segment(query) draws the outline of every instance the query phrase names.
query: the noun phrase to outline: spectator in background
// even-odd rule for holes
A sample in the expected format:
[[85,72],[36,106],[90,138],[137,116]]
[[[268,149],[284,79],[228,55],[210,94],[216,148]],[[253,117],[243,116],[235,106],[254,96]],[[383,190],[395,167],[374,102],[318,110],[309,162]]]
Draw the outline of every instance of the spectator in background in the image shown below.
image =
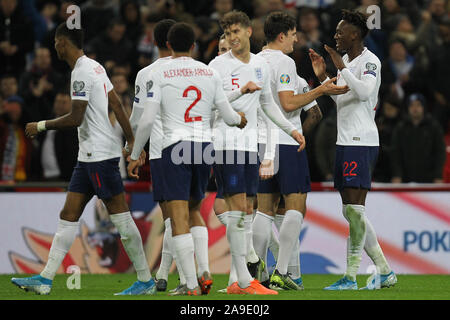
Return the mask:
[[439,29],[438,25],[440,20],[445,18],[448,14],[446,7],[446,0],[431,0],[427,9],[422,12],[422,21],[417,31],[418,41],[426,46],[428,54],[432,54],[434,51],[439,41],[438,39],[439,35]]
[[123,72],[119,72],[118,69],[114,69],[113,75],[111,77],[111,81],[113,85],[115,90],[119,97],[124,107],[127,114],[131,114],[132,102],[134,97],[134,93],[130,90],[130,86],[125,73]]
[[126,27],[124,22],[119,19],[113,19],[109,24],[105,32],[101,33],[91,41],[88,45],[93,52],[95,53],[97,61],[104,66],[108,73],[110,73],[113,67],[118,64],[127,65],[131,70],[132,62],[136,59],[135,54],[135,49],[132,42],[125,37]]
[[[37,139],[32,141],[37,143],[37,147],[34,147],[32,159],[32,170],[33,174],[31,178],[34,180],[57,181],[69,181],[71,177],[73,169],[77,161],[78,151],[78,134],[76,128],[65,130],[51,130],[43,132]],[[70,113],[72,107],[70,93],[61,91],[56,94],[53,105],[53,117],[59,117],[64,115]]]
[[334,168],[335,158],[335,154],[337,134],[337,126],[336,113],[335,108],[328,116],[319,123],[317,129],[315,137],[315,160],[317,163],[318,170],[321,175],[322,181],[333,181],[335,166]]
[[25,135],[24,129],[21,123],[23,99],[17,96],[11,96],[3,102],[2,112],[0,115],[0,181],[15,182],[25,181],[30,173],[31,155],[31,142]]
[[0,0],[0,75],[7,73],[14,73],[17,77],[25,69],[26,63],[26,54],[32,51],[34,46],[34,41],[33,28],[30,21],[23,15],[22,10],[18,5],[18,0]]
[[218,44],[218,40],[220,29],[217,23],[205,16],[202,16],[195,19],[194,32],[195,32],[197,49],[196,51],[197,55],[196,59],[197,59],[207,64],[216,56]]
[[82,26],[85,31],[84,43],[87,43],[106,30],[111,21],[115,19],[116,15],[115,9],[115,5],[114,1],[104,0],[89,0],[81,6]]
[[152,13],[147,16],[144,25],[144,32],[140,39],[137,47],[138,63],[138,68],[139,70],[147,66],[152,63],[158,58],[159,54],[158,49],[154,42],[153,31],[156,25],[160,20],[164,19],[162,15],[157,13]]
[[424,96],[420,94],[412,94],[408,100],[408,115],[405,120],[398,124],[393,131],[392,140],[392,156],[391,160],[393,177],[391,182],[398,183],[402,182],[435,183],[442,182],[443,168],[445,160],[445,149],[444,138],[442,130],[438,123],[430,116],[425,113],[426,103]]
[[5,100],[10,97],[16,95],[18,95],[18,82],[16,76],[12,74],[6,74],[1,77],[0,82],[0,96]]
[[75,1],[67,0],[62,0],[59,6],[58,14],[54,18],[54,27],[47,32],[40,45],[49,49],[51,54],[52,65],[53,69],[61,74],[65,77],[64,82],[65,83],[69,81],[70,73],[71,71],[68,65],[62,60],[58,59],[56,51],[54,47],[55,42],[54,40],[55,36],[56,28],[59,24],[65,21],[71,15],[67,13],[67,8],[72,5],[76,5]]
[[374,181],[383,182],[390,182],[392,178],[391,165],[392,143],[392,133],[400,120],[401,108],[401,101],[392,95],[384,99],[379,114],[382,113],[376,118],[376,122],[379,133],[379,141],[380,145],[379,154],[373,176]]
[[404,44],[400,39],[393,39],[390,44],[389,49],[389,58],[382,63],[382,83],[380,89],[382,96],[393,95],[398,99],[403,100],[405,97],[414,92],[424,92],[427,85],[426,80],[427,71],[422,69],[421,65],[416,63],[414,57],[408,53]]
[[25,102],[24,114],[25,122],[33,122],[51,117],[53,107],[53,103],[56,93],[64,82],[64,77],[60,74],[52,69],[51,55],[49,49],[43,47],[35,50],[35,56],[30,71],[23,73],[19,83],[19,91]]
[[120,15],[125,24],[126,28],[125,34],[125,38],[130,40],[133,44],[133,47],[136,48],[140,37],[142,33],[143,27],[141,20],[141,16],[140,9],[139,5],[136,0],[126,0],[121,3],[120,9]]
[[448,122],[450,118],[450,94],[449,85],[450,65],[449,61],[450,57],[450,18],[443,18],[439,23],[439,31],[438,44],[432,53],[432,57],[430,65],[430,69],[432,72],[432,76],[429,80],[430,80],[433,99],[435,102],[433,108],[433,115],[438,120],[445,132],[449,129]]
[[233,0],[214,0],[214,11],[210,16],[211,19],[215,21],[219,24],[219,22],[223,17],[225,14],[233,10]]

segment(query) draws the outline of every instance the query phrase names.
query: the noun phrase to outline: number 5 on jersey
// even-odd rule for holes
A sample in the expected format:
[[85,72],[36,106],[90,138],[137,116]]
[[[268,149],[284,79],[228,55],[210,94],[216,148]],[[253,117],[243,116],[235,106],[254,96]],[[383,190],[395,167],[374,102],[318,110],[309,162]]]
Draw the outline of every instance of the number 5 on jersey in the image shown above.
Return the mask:
[[196,98],[190,106],[186,109],[184,118],[186,123],[187,122],[191,122],[202,121],[202,117],[200,116],[195,117],[191,117],[190,118],[189,113],[194,106],[200,101],[202,96],[201,92],[197,87],[193,86],[189,86],[184,90],[183,95],[184,98],[188,97],[189,90],[190,91],[195,91],[196,95]]

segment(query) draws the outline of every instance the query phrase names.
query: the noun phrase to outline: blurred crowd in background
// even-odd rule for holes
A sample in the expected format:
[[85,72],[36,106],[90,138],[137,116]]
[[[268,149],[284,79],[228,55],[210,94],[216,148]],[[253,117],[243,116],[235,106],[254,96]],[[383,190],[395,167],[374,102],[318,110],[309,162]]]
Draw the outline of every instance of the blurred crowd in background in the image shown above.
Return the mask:
[[[31,140],[25,137],[24,127],[27,122],[55,118],[71,111],[70,70],[65,62],[58,60],[54,46],[55,27],[69,17],[72,12],[67,13],[68,6],[75,5],[81,7],[81,24],[85,31],[85,54],[101,63],[106,69],[116,91],[120,96],[127,113],[131,114],[136,72],[158,59],[158,51],[153,42],[153,28],[160,19],[170,18],[192,24],[196,34],[195,58],[208,64],[217,54],[219,37],[223,33],[218,22],[224,14],[234,9],[245,11],[252,20],[251,52],[258,53],[265,44],[263,26],[266,15],[274,11],[287,10],[297,17],[298,40],[291,56],[296,61],[298,74],[307,80],[311,88],[320,85],[311,67],[307,49],[312,48],[326,58],[329,74],[336,74],[336,69],[323,48],[324,44],[335,46],[333,36],[343,8],[360,10],[366,14],[369,6],[378,5],[381,10],[381,28],[372,30],[364,41],[367,48],[376,54],[382,62],[382,79],[376,117],[380,138],[380,153],[374,173],[374,182],[412,182],[427,183],[450,182],[450,62],[450,0],[248,0],[84,0],[76,1],[54,0],[0,0],[0,182],[43,181],[69,181],[77,157],[78,147],[77,130],[48,131]],[[317,100],[324,118],[306,139],[312,181],[329,181],[333,179],[336,136],[336,108],[330,97],[322,97]],[[110,120],[118,135],[123,134],[111,111]],[[149,170],[147,166],[141,176],[142,180],[149,180]],[[121,166],[123,178],[127,179],[123,160]]]

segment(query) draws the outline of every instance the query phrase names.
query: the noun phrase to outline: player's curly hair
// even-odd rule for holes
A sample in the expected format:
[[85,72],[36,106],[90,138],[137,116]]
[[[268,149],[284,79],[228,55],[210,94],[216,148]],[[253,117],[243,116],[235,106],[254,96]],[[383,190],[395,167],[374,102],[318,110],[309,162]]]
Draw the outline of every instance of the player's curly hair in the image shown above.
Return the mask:
[[357,11],[353,11],[345,9],[342,9],[342,20],[343,20],[353,25],[359,29],[360,31],[361,38],[364,39],[367,34],[368,34],[369,30],[367,26],[367,18],[368,18],[364,13]]
[[240,24],[245,27],[249,27],[251,26],[251,22],[247,14],[241,11],[233,10],[233,11],[226,13],[222,19],[220,21],[220,25],[222,29],[223,30],[224,30],[235,24]]

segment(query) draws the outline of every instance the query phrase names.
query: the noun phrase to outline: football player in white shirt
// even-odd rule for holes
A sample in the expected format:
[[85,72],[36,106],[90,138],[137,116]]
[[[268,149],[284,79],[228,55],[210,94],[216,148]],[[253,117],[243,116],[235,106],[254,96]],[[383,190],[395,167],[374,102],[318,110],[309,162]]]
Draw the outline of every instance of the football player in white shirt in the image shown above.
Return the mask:
[[[273,178],[260,181],[258,192],[258,211],[253,225],[255,237],[255,247],[260,247],[256,250],[259,255],[266,255],[271,233],[272,222],[275,215],[274,205],[278,203],[282,194],[286,212],[279,231],[279,249],[276,267],[270,279],[271,286],[287,290],[299,290],[303,288],[302,280],[298,274],[295,282],[288,274],[288,265],[294,248],[297,244],[304,216],[306,212],[306,195],[311,189],[308,162],[306,150],[298,153],[294,141],[283,132],[279,132],[278,151],[275,162],[279,166]],[[348,88],[335,86],[331,80],[309,92],[302,84],[302,91],[297,93],[298,85],[297,70],[294,60],[286,55],[293,51],[293,45],[297,40],[295,18],[284,12],[273,12],[265,19],[264,30],[268,46],[257,55],[267,60],[272,77],[271,86],[274,99],[286,118],[301,132],[302,128],[300,117],[301,108],[305,106],[309,110],[313,105],[307,104],[314,103],[314,99],[324,94],[337,94],[347,92]],[[320,111],[317,105],[315,109]]]
[[97,62],[85,56],[83,50],[83,29],[69,29],[65,22],[57,27],[55,38],[55,48],[60,59],[66,61],[72,69],[71,80],[72,111],[64,116],[51,120],[28,123],[26,127],[26,135],[33,138],[40,132],[47,130],[57,130],[78,127],[79,148],[78,161],[71,178],[65,205],[61,212],[57,230],[52,242],[47,263],[41,274],[30,278],[13,278],[12,282],[20,288],[42,294],[50,294],[53,279],[79,231],[79,220],[87,203],[95,195],[103,201],[110,215],[111,220],[120,234],[125,249],[137,272],[138,281],[118,295],[131,295],[152,294],[156,293],[156,285],[151,276],[143,248],[142,239],[130,213],[125,197],[123,185],[118,166],[122,143],[113,132],[113,129],[108,117],[108,105],[112,109],[123,130],[126,140],[131,147],[135,142],[130,124],[119,99],[103,67]]
[[[237,275],[237,282],[231,276],[227,293],[233,294],[266,292],[258,281],[253,279],[248,270],[246,264],[245,216],[249,213],[250,222],[253,209],[253,199],[256,194],[259,177],[257,149],[257,112],[260,107],[272,121],[280,127],[300,145],[299,151],[305,148],[304,138],[283,115],[273,100],[270,85],[270,75],[267,63],[264,59],[250,53],[250,38],[252,31],[248,17],[244,12],[233,11],[225,15],[221,22],[225,37],[231,46],[231,50],[211,61],[210,66],[219,72],[223,82],[224,89],[233,93],[236,97],[228,96],[234,110],[245,111],[248,122],[247,128],[239,132],[234,129],[228,129],[220,119],[216,120],[214,135],[214,146],[216,150],[216,163],[214,168],[219,190],[223,192],[226,201],[230,210],[227,214],[227,235],[232,256],[232,276],[234,267]],[[252,93],[242,95],[240,88],[251,81],[262,89]],[[267,292],[273,295],[273,290]]]
[[[349,223],[349,237],[347,243],[347,268],[344,277],[333,284],[324,289],[329,290],[357,290],[356,276],[361,260],[363,248],[375,264],[379,272],[375,277],[369,278],[367,286],[362,289],[377,289],[394,285],[397,281],[396,277],[387,262],[377,240],[375,232],[365,213],[365,201],[367,193],[371,186],[371,175],[377,158],[379,142],[377,127],[374,120],[378,101],[378,93],[381,81],[381,64],[377,56],[364,47],[363,41],[368,31],[365,14],[343,10],[343,17],[337,26],[335,36],[337,50],[346,54],[342,56],[332,48],[324,46],[338,70],[337,83],[341,85],[345,84],[350,88],[350,92],[333,98],[337,106],[337,126],[338,132],[336,149],[334,187],[340,192],[343,206],[342,211],[345,218]],[[321,82],[326,81],[325,64],[323,58],[310,48],[310,55],[315,74]]]
[[[176,23],[168,32],[168,47],[173,52],[171,61],[160,66],[147,76],[152,85],[144,101],[145,108],[137,129],[136,140],[128,170],[131,177],[138,177],[136,171],[139,165],[139,155],[148,137],[148,133],[152,128],[157,113],[161,112],[164,136],[162,156],[164,175],[166,186],[164,193],[167,209],[171,218],[173,251],[175,250],[186,280],[185,295],[201,295],[201,291],[195,270],[194,251],[194,243],[189,228],[189,208],[198,205],[203,198],[214,158],[214,152],[211,140],[212,135],[210,124],[214,104],[228,125],[243,128],[246,124],[245,114],[235,112],[228,102],[222,87],[221,81],[216,71],[189,57],[194,47],[194,33],[191,27],[184,23]],[[183,294],[179,290],[176,295]]]

